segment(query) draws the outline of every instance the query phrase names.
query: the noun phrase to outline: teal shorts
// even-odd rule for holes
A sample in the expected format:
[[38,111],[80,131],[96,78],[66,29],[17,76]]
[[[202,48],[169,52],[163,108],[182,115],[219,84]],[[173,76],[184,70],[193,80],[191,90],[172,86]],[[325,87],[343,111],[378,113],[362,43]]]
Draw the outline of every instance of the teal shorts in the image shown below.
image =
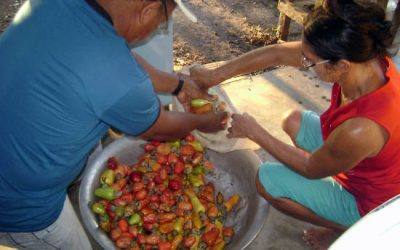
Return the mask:
[[[331,221],[347,227],[350,226],[360,219],[355,198],[331,177],[317,180],[308,179],[296,173],[281,163],[273,162],[268,162],[261,165],[259,172],[259,179],[268,194],[276,198],[288,198],[310,209],[319,216]],[[302,119],[299,131],[296,140],[296,144],[303,149],[309,152],[313,152],[322,146],[323,142],[319,116],[315,113],[310,111],[304,111],[302,114]]]

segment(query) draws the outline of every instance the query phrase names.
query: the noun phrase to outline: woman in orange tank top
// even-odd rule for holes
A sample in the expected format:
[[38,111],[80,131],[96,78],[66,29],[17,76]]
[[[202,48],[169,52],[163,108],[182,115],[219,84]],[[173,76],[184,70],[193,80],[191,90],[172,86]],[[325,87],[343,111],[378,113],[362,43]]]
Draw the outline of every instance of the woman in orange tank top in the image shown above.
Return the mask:
[[392,41],[391,23],[385,20],[385,11],[374,4],[362,4],[347,0],[329,0],[324,8],[313,10],[306,22],[302,41],[292,42],[269,46],[250,52],[230,61],[218,68],[210,70],[200,66],[191,69],[191,77],[206,88],[210,87],[236,75],[243,74],[278,65],[287,65],[305,68],[313,68],[321,80],[334,83],[330,108],[320,116],[310,111],[294,111],[283,121],[283,128],[291,138],[295,146],[288,145],[275,138],[263,128],[248,114],[234,115],[229,137],[247,137],[254,141],[280,162],[276,163],[267,162],[260,167],[256,182],[259,193],[274,207],[284,213],[299,219],[326,228],[322,230],[310,229],[304,235],[305,240],[315,248],[326,247],[339,235],[368,212],[394,196],[400,194],[400,110],[397,106],[400,102],[400,76],[392,62],[387,56],[387,49]]

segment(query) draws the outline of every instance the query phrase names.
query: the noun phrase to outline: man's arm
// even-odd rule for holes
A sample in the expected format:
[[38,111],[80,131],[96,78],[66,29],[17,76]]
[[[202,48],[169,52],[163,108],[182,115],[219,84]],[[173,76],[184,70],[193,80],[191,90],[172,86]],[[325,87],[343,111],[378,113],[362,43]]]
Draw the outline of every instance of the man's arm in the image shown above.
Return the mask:
[[215,99],[215,97],[208,94],[207,89],[203,89],[193,82],[193,81],[189,76],[182,74],[179,76],[176,74],[167,73],[157,69],[151,65],[139,55],[135,53],[132,53],[138,62],[144,69],[149,75],[156,93],[163,93],[170,94],[178,88],[179,80],[185,81],[180,92],[179,91],[178,99],[182,104],[186,110],[188,110],[190,101],[197,98],[211,100]]
[[171,94],[177,87],[179,82],[179,78],[178,75],[165,72],[161,71],[154,67],[146,61],[146,60],[136,53],[132,53],[135,58],[137,61],[144,69],[149,75],[153,84],[156,93],[164,93]]
[[203,132],[210,133],[214,133],[224,129],[227,125],[228,115],[227,113],[211,113],[202,115],[198,115],[190,113],[174,112],[161,110],[158,118],[154,125],[151,128],[141,135],[142,138],[147,139],[169,140],[182,138],[189,134],[193,130],[197,129]]
[[[250,122],[243,122],[243,118],[248,121],[252,118],[240,117],[236,116],[232,125],[237,127],[230,130],[232,136],[239,135],[243,135],[239,130],[238,126],[245,128],[242,126],[248,127],[246,134],[250,139],[254,141],[278,160],[296,172],[305,177],[311,179],[317,179],[335,175],[352,168],[365,158],[372,157],[379,153],[385,144],[387,136],[383,129],[375,123],[367,119],[361,118],[357,118],[347,121],[341,125],[328,137],[323,146],[314,153],[310,153],[282,142],[271,135],[259,125],[254,125],[255,120]],[[249,126],[243,123],[253,124]]]
[[234,59],[233,59],[214,69],[207,69],[201,66],[196,66],[191,69],[191,78],[197,83],[206,88],[211,87],[220,83],[223,81],[238,75],[246,74],[266,69],[267,68],[280,65],[285,65],[297,67],[301,67],[301,44],[300,40],[295,42],[288,42],[280,44],[271,45],[254,50],[244,54]]

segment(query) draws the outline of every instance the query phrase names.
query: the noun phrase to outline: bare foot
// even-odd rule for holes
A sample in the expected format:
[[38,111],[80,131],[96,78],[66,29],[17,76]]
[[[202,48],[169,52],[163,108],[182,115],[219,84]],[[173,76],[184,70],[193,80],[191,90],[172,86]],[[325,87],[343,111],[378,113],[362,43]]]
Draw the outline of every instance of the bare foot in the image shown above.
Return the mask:
[[329,246],[342,234],[337,231],[331,229],[323,228],[311,228],[303,231],[303,240],[314,250],[325,250],[329,248]]

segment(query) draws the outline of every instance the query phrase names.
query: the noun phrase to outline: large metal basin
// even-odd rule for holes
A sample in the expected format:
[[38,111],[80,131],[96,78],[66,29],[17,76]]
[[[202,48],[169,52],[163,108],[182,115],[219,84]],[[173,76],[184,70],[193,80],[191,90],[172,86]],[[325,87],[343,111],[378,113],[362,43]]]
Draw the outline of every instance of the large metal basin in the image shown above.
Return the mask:
[[[212,151],[208,151],[207,156],[216,166],[214,173],[208,177],[215,185],[216,189],[222,192],[225,197],[238,193],[242,198],[239,204],[229,216],[227,222],[228,225],[233,225],[236,233],[232,242],[228,245],[227,249],[244,249],[253,241],[261,229],[266,219],[268,211],[268,204],[262,199],[258,195],[255,187],[254,180],[260,161],[254,152],[247,150],[241,150],[223,154],[216,153]],[[88,167],[85,172],[79,191],[79,202],[81,214],[86,228],[95,240],[105,249],[115,249],[113,243],[103,231],[99,228],[94,215],[90,209],[90,204],[95,198],[93,192],[99,185],[99,176],[105,167],[105,163],[109,157],[116,156],[122,163],[129,164],[135,163],[137,158],[144,150],[139,146],[146,142],[130,138],[122,138],[109,145]]]

